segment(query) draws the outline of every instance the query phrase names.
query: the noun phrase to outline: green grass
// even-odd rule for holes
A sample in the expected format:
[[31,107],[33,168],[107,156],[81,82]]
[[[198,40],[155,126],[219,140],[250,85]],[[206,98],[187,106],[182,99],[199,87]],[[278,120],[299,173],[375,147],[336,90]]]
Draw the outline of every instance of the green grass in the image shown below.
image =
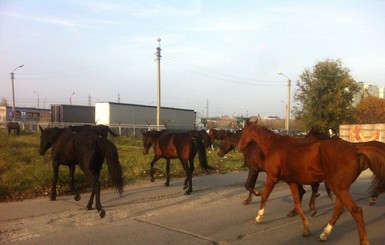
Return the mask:
[[[49,195],[52,178],[52,171],[50,150],[48,150],[44,156],[39,156],[39,140],[40,134],[36,133],[24,133],[22,132],[20,136],[8,135],[5,129],[0,129],[0,201],[15,200],[19,200]],[[108,138],[114,142],[117,147],[121,164],[123,169],[123,176],[126,185],[141,179],[149,179],[149,164],[152,159],[153,155],[152,149],[148,155],[142,155],[142,143],[141,139],[125,137]],[[230,152],[226,158],[219,158],[214,151],[207,154],[209,164],[218,168],[218,172],[222,174],[243,169],[243,156],[238,152]],[[69,193],[69,176],[68,167],[62,165],[59,169],[59,176],[57,190],[59,195]],[[77,166],[75,174],[75,183],[77,188],[83,190],[89,187],[88,183],[85,176]],[[172,177],[180,177],[185,176],[184,171],[179,161],[175,159],[171,161],[171,168],[170,173]],[[155,164],[158,174],[157,178],[165,178],[165,167],[166,161],[162,159]],[[107,167],[105,163],[101,172],[101,182],[104,187],[110,187],[110,184],[107,173]],[[195,159],[195,175],[205,173],[199,166],[198,156]]]

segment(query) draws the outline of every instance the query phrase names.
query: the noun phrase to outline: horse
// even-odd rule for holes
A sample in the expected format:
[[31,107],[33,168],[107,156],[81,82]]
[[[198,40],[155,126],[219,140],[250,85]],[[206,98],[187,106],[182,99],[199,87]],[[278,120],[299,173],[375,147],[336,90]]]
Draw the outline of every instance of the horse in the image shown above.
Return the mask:
[[[264,159],[265,157],[261,149],[255,142],[251,142],[245,149],[243,152],[244,158],[244,163],[248,168],[248,175],[247,179],[245,183],[245,187],[249,192],[248,198],[241,202],[245,205],[249,204],[252,200],[253,195],[258,196],[262,195],[254,190],[255,186],[258,176],[259,172],[265,172]],[[238,131],[235,133],[230,133],[226,136],[223,139],[217,154],[219,157],[223,157],[237,146],[242,133],[242,131]],[[309,202],[310,212],[311,210],[311,216],[315,216],[317,212],[315,209],[315,200],[319,195],[318,191],[319,187],[319,183],[311,184],[312,189],[312,193],[311,198]],[[298,189],[300,194],[300,199],[302,202],[303,196],[306,192],[302,185],[298,185]],[[296,215],[295,208],[286,215],[291,217]],[[330,198],[330,192],[328,192]]]
[[[102,207],[100,199],[100,186],[99,177],[103,162],[107,159],[108,170],[112,185],[116,188],[121,197],[123,190],[123,182],[122,171],[116,147],[112,142],[107,139],[101,138],[89,130],[84,130],[79,133],[74,133],[68,128],[56,128],[58,127],[44,129],[39,126],[41,133],[39,154],[44,155],[47,150],[51,148],[53,175],[52,185],[50,199],[52,201],[56,200],[56,188],[59,165],[67,165],[70,169],[70,176],[77,164],[85,174],[92,189],[91,195],[87,205],[88,210],[92,209],[94,196],[96,202],[95,206],[101,218],[104,218],[106,212]],[[71,188],[74,194],[73,178],[71,178]]]
[[245,149],[250,142],[256,142],[261,148],[265,156],[265,165],[267,176],[264,190],[261,197],[261,202],[256,220],[257,224],[262,222],[267,200],[276,183],[281,179],[288,184],[298,212],[301,218],[304,227],[303,236],[309,236],[311,233],[309,229],[308,221],[302,210],[300,203],[297,184],[308,184],[324,182],[327,187],[337,196],[332,216],[324,230],[318,237],[318,241],[326,241],[337,221],[345,208],[349,210],[356,223],[359,236],[360,244],[365,245],[369,244],[365,227],[362,209],[353,200],[349,191],[352,184],[363,170],[369,167],[380,181],[385,181],[385,174],[382,162],[385,161],[385,153],[376,148],[368,146],[363,146],[358,150],[352,145],[345,141],[338,139],[307,142],[288,136],[282,136],[275,133],[262,126],[257,125],[252,122],[247,122],[243,130],[238,146],[241,151]]
[[[385,182],[381,182],[377,179],[379,178],[374,178],[374,180],[371,185],[370,188],[370,194],[369,205],[371,206],[376,204],[379,195],[383,193],[385,193]],[[318,131],[311,129],[307,134],[305,137],[305,140],[312,141],[325,140],[333,138],[337,138],[335,137],[331,137],[328,135]],[[358,151],[361,146],[371,146],[379,149],[380,150],[385,152],[385,143],[378,141],[368,141],[366,142],[353,142],[355,143],[348,142],[350,143],[358,149]]]
[[223,140],[223,139],[227,134],[228,136],[229,131],[227,130],[221,130],[212,128],[208,130],[208,136],[209,136],[212,148],[212,150],[213,148],[214,150],[213,145],[215,139],[219,140]]
[[119,136],[111,130],[110,127],[109,127],[105,125],[95,125],[83,124],[85,125],[76,126],[70,125],[72,126],[67,127],[74,132],[79,133],[86,129],[90,130],[96,134],[97,135],[103,138],[107,138],[107,135],[110,134],[113,136]]
[[150,131],[143,133],[143,154],[148,154],[150,148],[153,146],[154,156],[150,164],[151,169],[150,170],[151,181],[155,182],[153,166],[161,158],[166,159],[166,171],[167,179],[164,185],[169,186],[170,181],[170,177],[169,173],[170,169],[170,160],[178,158],[180,161],[185,171],[186,175],[184,185],[184,189],[187,189],[185,193],[187,196],[193,191],[192,186],[192,176],[194,169],[194,159],[198,151],[199,153],[199,162],[202,167],[207,170],[214,170],[214,168],[208,165],[207,161],[206,152],[203,142],[199,137],[194,137],[188,132],[171,133],[166,130],[161,131]]
[[211,140],[206,130],[202,129],[203,130],[193,130],[189,131],[191,135],[191,136],[196,137],[203,141],[205,148],[207,149],[211,147]]
[[11,131],[13,131],[15,135],[20,135],[20,124],[19,126],[18,122],[9,122],[7,123],[8,135],[12,134],[11,133]]

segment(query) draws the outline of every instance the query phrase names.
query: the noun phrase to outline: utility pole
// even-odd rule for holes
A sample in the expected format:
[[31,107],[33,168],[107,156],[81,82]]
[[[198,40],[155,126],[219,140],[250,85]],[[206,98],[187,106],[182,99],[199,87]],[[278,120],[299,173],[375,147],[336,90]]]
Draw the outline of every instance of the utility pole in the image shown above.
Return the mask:
[[157,128],[159,131],[160,127],[160,116],[161,98],[161,82],[160,67],[161,51],[161,47],[160,43],[161,39],[159,38],[158,37],[157,41],[159,44],[160,45],[156,48],[156,52],[157,70],[157,118]]
[[286,116],[285,125],[285,129],[288,133],[290,126],[290,113],[291,107],[290,103],[291,99],[291,80],[286,75],[281,72],[277,73],[287,78],[288,80],[288,100],[286,110]]
[[15,107],[15,99],[14,84],[14,72],[18,69],[23,67],[25,65],[21,65],[17,67],[11,72],[12,89],[12,91],[13,104],[12,115],[12,121],[16,120],[15,119],[15,112],[16,114]]

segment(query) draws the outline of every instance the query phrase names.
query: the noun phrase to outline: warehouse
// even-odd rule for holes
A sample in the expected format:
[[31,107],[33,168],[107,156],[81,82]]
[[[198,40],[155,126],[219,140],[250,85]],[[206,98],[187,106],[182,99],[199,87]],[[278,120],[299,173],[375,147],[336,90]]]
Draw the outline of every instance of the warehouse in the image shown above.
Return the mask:
[[[131,104],[126,104],[110,102],[97,102],[95,105],[95,122],[98,124],[102,124],[111,126],[116,125],[126,125],[151,126],[156,126],[156,115],[157,109],[155,106],[151,106]],[[196,120],[196,114],[194,110],[163,107],[160,109],[160,124],[169,129],[178,130],[189,130],[194,129]]]

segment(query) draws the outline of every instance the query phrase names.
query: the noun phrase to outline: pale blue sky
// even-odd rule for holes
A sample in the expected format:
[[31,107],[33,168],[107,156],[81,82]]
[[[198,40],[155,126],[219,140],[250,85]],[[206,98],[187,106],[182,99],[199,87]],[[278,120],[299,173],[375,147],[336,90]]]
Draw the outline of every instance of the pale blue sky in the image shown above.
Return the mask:
[[[385,87],[385,1],[347,1],[310,1],[306,0],[278,1],[213,0],[201,1],[153,1],[61,0],[0,0],[0,98],[4,96],[12,106],[10,73],[20,64],[25,66],[15,71],[15,88],[16,106],[37,107],[38,94],[41,107],[59,103],[69,104],[69,98],[73,92],[72,104],[87,105],[89,93],[93,104],[97,101],[117,101],[119,92],[121,103],[156,105],[156,66],[155,57],[157,38],[161,38],[162,57],[161,64],[162,94],[162,106],[190,109],[206,114],[207,99],[209,106],[209,116],[236,115],[284,116],[287,97],[287,79],[277,73],[283,71],[295,84],[304,69],[312,68],[315,63],[327,59],[341,59],[343,65],[349,68],[354,79]],[[292,86],[292,96],[297,87]]]

